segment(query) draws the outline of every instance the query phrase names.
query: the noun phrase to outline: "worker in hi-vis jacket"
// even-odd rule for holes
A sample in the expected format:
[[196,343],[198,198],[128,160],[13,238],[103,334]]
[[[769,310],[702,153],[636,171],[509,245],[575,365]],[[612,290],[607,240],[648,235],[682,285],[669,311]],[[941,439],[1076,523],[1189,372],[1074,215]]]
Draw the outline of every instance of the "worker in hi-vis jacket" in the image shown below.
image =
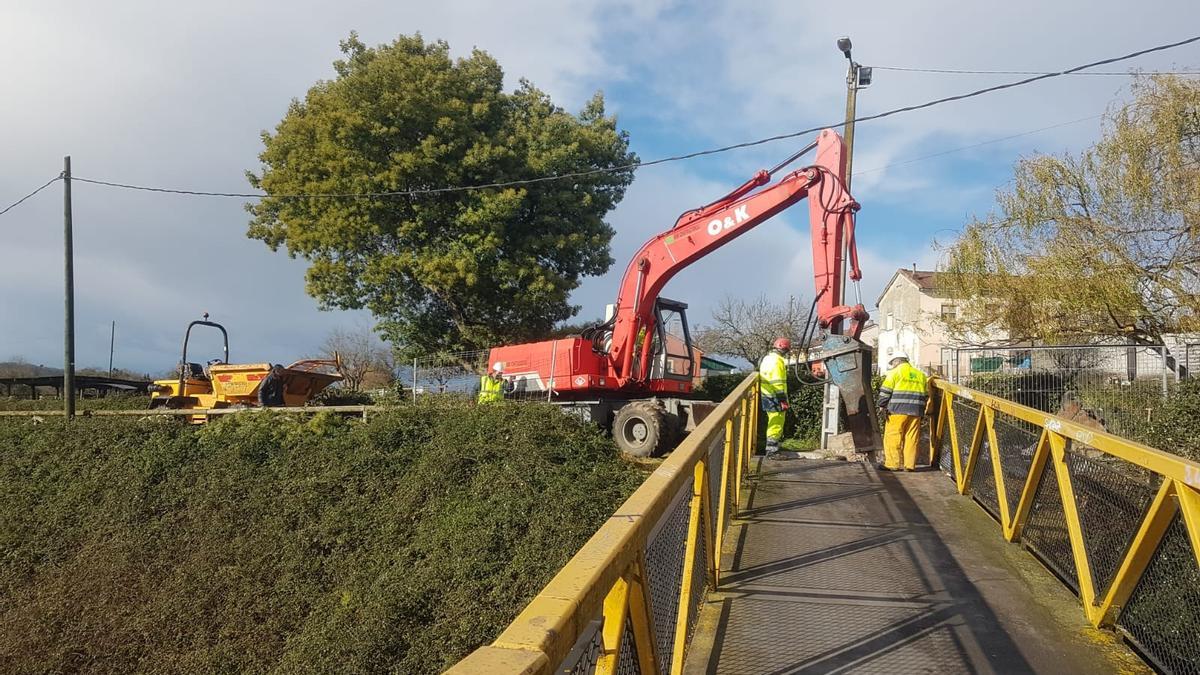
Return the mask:
[[788,403],[787,398],[787,366],[784,354],[790,350],[792,344],[788,338],[780,337],[774,341],[772,350],[759,363],[759,375],[761,408],[767,415],[766,442],[766,458],[775,457],[780,448],[780,441],[783,434]]
[[482,404],[502,402],[504,395],[513,391],[513,383],[506,381],[503,376],[503,364],[498,362],[492,365],[492,369],[481,377],[477,402]]
[[928,379],[925,373],[910,364],[907,355],[902,352],[896,352],[889,361],[889,370],[881,386],[878,404],[881,415],[887,415],[884,437],[884,459],[883,468],[887,470],[915,470],[921,431],[921,420],[926,413],[929,400],[928,389]]

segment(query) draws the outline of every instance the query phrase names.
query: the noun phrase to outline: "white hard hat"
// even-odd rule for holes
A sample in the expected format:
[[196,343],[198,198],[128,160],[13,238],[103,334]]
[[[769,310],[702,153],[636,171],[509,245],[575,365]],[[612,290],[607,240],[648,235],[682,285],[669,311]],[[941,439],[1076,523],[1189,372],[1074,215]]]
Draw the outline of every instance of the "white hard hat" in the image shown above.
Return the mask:
[[890,357],[889,362],[895,360],[900,359],[909,360],[908,354],[901,350],[899,350],[892,353]]
[[499,373],[499,372],[503,372],[503,365],[501,362],[497,362],[492,365],[492,371]]

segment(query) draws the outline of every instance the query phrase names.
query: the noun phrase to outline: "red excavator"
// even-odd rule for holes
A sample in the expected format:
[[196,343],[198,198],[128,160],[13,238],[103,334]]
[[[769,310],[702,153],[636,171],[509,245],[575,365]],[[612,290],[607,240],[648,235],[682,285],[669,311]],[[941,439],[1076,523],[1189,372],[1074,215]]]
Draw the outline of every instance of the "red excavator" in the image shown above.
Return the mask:
[[[770,170],[761,170],[747,182],[711,204],[683,213],[673,227],[644,243],[627,267],[615,305],[610,305],[607,320],[575,337],[493,348],[488,363],[500,364],[519,392],[549,391],[551,399],[604,426],[611,423],[615,440],[624,452],[637,456],[659,455],[672,447],[681,433],[692,430],[712,405],[689,399],[698,363],[686,320],[686,304],[659,296],[667,282],[681,270],[801,200],[809,197],[815,289],[816,324],[827,333],[813,359],[823,363],[829,380],[839,385],[849,428],[858,447],[878,445],[878,433],[870,397],[870,353],[857,339],[868,315],[861,302],[852,306],[842,304],[845,264],[849,264],[849,279],[861,279],[854,237],[854,216],[859,207],[845,188],[846,149],[840,135],[827,129],[810,145]],[[815,147],[815,163],[788,173],[772,184],[774,175]]]

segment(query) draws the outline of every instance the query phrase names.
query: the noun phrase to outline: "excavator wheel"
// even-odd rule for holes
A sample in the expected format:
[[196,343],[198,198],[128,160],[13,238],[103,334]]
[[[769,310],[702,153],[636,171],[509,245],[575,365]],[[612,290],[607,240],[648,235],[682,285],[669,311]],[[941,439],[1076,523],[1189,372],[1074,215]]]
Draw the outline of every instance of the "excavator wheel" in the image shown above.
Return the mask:
[[660,456],[669,450],[670,438],[671,434],[665,412],[662,407],[650,401],[634,401],[624,406],[616,413],[613,424],[613,435],[616,443],[623,453],[636,457],[655,457]]

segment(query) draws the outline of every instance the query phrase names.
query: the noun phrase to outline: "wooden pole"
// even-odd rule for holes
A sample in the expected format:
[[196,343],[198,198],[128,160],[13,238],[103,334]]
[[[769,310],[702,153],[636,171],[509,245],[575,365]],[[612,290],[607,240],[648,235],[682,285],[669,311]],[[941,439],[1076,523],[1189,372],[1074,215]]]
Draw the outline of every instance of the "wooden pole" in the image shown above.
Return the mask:
[[75,385],[74,380],[75,360],[74,327],[73,258],[71,168],[71,158],[67,155],[64,159],[63,181],[64,185],[64,246],[65,300],[63,399],[64,403],[64,414],[69,421],[75,414]]

